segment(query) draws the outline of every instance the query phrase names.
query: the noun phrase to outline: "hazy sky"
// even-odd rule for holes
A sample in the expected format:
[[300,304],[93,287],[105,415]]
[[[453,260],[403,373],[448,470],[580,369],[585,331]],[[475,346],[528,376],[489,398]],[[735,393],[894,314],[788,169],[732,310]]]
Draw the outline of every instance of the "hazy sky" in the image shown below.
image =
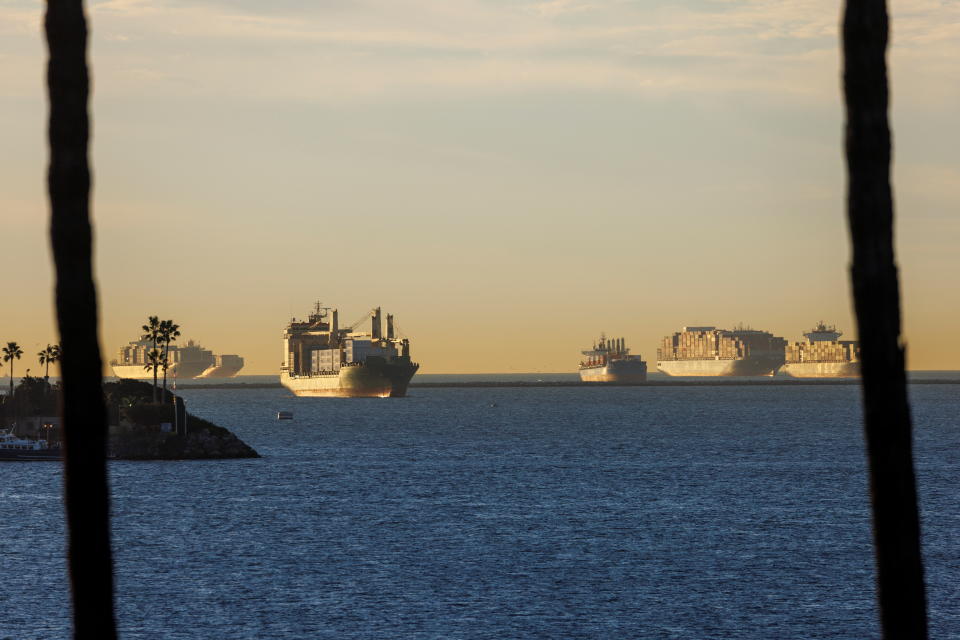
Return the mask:
[[[571,371],[599,331],[620,337],[653,362],[656,340],[686,324],[749,324],[794,339],[822,318],[854,334],[847,275],[837,1],[650,0],[546,1],[471,0],[179,1],[109,0],[89,3],[92,34],[95,204],[103,350],[108,361],[151,313],[177,320],[184,333],[216,351],[246,356],[246,373],[278,372],[281,328],[291,315],[303,316],[316,299],[339,308],[347,321],[379,304],[396,316],[425,372]],[[909,366],[916,369],[960,368],[960,250],[960,128],[960,1],[894,0],[891,64],[899,257],[902,270]],[[0,341],[18,340],[29,356],[17,367],[40,369],[33,354],[55,338],[46,225],[42,2],[0,0],[0,210],[4,299],[0,307]]]

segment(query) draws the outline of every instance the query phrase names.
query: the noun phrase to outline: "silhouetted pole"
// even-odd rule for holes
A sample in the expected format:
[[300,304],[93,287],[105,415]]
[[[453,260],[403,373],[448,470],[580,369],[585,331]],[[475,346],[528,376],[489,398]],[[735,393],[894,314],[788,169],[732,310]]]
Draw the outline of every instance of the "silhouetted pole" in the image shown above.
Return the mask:
[[861,349],[863,399],[870,480],[879,605],[884,639],[921,639],[928,637],[916,487],[912,457],[912,435],[900,332],[899,284],[893,244],[893,206],[890,179],[891,148],[888,121],[888,94],[885,56],[888,36],[888,20],[885,0],[847,0],[843,24],[844,86],[847,110],[846,149],[848,172],[848,217],[853,247],[851,273]]
[[89,218],[90,173],[88,163],[89,125],[87,111],[89,87],[86,59],[86,23],[82,0],[48,0],[45,26],[50,55],[48,67],[50,163],[48,181],[51,209],[51,235],[56,274],[56,309],[62,345],[63,420],[65,445],[65,496],[69,541],[69,564],[73,603],[74,638],[111,640],[116,637],[113,607],[113,583],[110,541],[108,484],[106,470],[107,423],[102,387],[96,290],[92,273],[92,231]]

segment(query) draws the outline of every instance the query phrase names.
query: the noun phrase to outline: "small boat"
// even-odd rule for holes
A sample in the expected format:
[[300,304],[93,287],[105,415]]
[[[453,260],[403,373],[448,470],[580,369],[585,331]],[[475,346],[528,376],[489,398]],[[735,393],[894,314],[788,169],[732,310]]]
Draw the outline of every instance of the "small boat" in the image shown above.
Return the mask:
[[0,461],[53,461],[62,460],[62,449],[58,446],[49,446],[46,440],[31,440],[19,438],[11,431],[0,432]]
[[279,411],[277,414],[277,420],[293,420],[293,413],[289,411]]

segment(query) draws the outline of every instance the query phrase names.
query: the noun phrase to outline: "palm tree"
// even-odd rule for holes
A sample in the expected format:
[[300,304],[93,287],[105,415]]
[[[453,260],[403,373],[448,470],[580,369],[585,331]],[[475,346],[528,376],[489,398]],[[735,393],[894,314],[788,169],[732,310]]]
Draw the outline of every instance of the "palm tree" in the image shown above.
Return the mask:
[[[146,353],[146,362],[144,365],[144,369],[148,371],[153,370],[155,373],[161,365],[162,367],[162,350],[154,348]],[[154,388],[154,402],[156,402],[156,388]]]
[[[142,326],[143,334],[141,340],[150,340],[152,351],[156,351],[160,340],[161,330],[161,323],[157,315],[148,317],[148,323]],[[151,361],[148,353],[148,364],[152,364],[144,368],[149,370],[152,365],[153,374],[153,386],[152,399],[155,404],[157,401],[157,387],[158,369],[160,364],[160,360],[157,356]]]
[[89,207],[90,193],[90,174],[88,158],[89,126],[88,110],[89,80],[86,59],[87,37],[86,18],[82,0],[48,0],[46,4],[45,29],[49,52],[46,80],[49,93],[49,127],[50,159],[48,185],[51,208],[50,233],[56,277],[56,309],[63,354],[62,364],[65,502],[68,537],[69,570],[73,609],[73,637],[115,640],[116,630],[113,608],[113,574],[110,539],[109,491],[106,469],[107,417],[102,387],[102,363],[98,339],[98,312],[97,291],[93,276],[93,246]]
[[180,336],[179,325],[175,324],[172,320],[165,320],[160,323],[160,341],[164,348],[162,361],[163,375],[163,398],[166,402],[167,394],[167,371],[169,367],[169,351],[170,343]]
[[40,364],[45,367],[45,380],[47,380],[49,376],[48,373],[49,369],[49,365],[47,359],[47,355],[50,345],[48,344],[46,348],[37,353],[38,359]]
[[865,434],[869,467],[878,593],[883,637],[921,640],[927,637],[926,605],[915,477],[912,456],[912,439],[901,333],[899,285],[893,238],[893,201],[890,180],[891,140],[888,119],[888,88],[885,56],[889,30],[886,0],[847,0],[843,20],[844,88],[847,112],[846,131],[846,156],[849,179],[847,209],[853,249],[851,276],[860,342]]
[[8,342],[6,346],[2,348],[3,358],[4,362],[10,361],[10,370],[9,374],[10,378],[10,396],[12,399],[14,390],[13,375],[13,363],[15,359],[20,359],[24,352],[16,342]]
[[57,353],[58,347],[48,344],[45,349],[41,350],[38,354],[39,363],[45,367],[45,373],[44,380],[48,383],[49,377],[49,365],[57,361],[59,358]]

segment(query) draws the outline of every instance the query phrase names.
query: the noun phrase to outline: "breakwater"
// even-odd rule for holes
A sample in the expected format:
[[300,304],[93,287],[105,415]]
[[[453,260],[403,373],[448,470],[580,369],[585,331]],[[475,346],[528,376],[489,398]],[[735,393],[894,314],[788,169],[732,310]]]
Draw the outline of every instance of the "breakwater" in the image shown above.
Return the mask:
[[183,460],[206,459],[256,458],[260,455],[229,430],[187,412],[182,399],[171,394],[166,402],[154,402],[154,388],[148,383],[135,380],[122,380],[105,383],[104,389],[109,421],[108,457],[119,460]]

